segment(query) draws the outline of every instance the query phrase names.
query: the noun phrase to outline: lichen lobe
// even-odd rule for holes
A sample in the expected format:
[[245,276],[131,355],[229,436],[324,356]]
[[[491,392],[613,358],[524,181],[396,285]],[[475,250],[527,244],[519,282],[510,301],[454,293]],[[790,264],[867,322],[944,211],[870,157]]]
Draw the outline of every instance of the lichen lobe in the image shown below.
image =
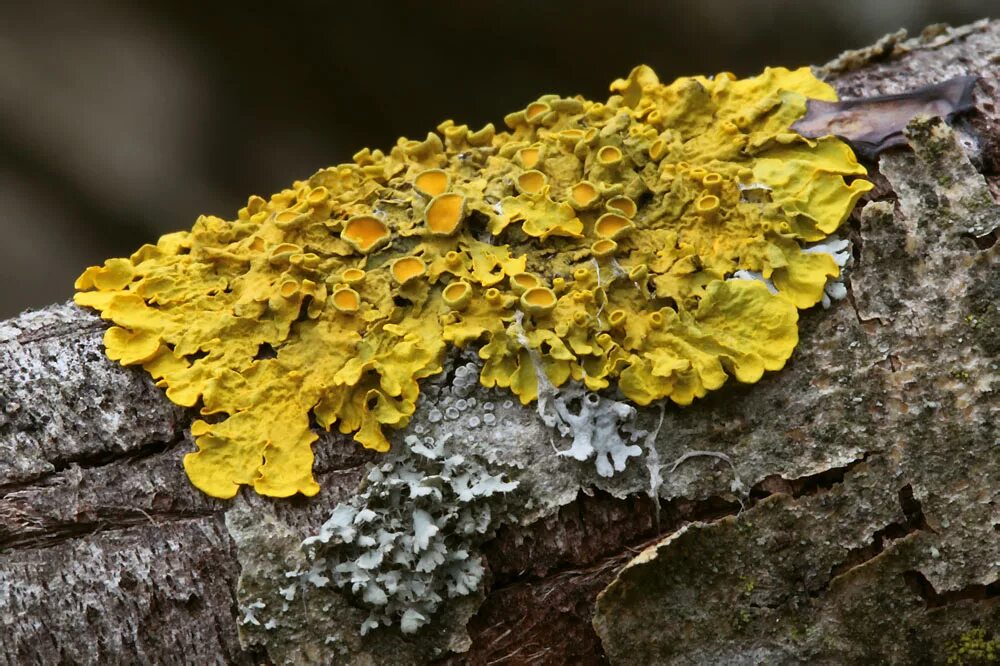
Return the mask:
[[[754,78],[688,77],[663,85],[647,66],[612,84],[607,102],[547,95],[505,118],[508,132],[443,123],[423,141],[400,139],[389,152],[361,150],[352,162],[323,170],[268,199],[253,196],[233,221],[202,215],[191,231],[172,233],[126,257],[87,269],[77,282],[76,303],[97,309],[115,324],[104,337],[109,358],[145,368],[179,406],[198,407],[205,418],[192,426],[199,450],[185,457],[185,469],[195,486],[216,497],[232,497],[244,484],[267,496],[314,495],[311,418],[381,452],[390,449],[385,430],[406,428],[413,414],[422,379],[439,373],[448,347],[478,349],[483,386],[510,389],[524,405],[537,398],[541,374],[555,387],[578,381],[591,392],[614,387],[637,405],[668,398],[683,406],[734,379],[749,383],[782,366],[797,343],[797,311],[823,301],[827,281],[841,271],[831,255],[803,250],[834,232],[870,185],[847,145],[832,137],[808,140],[789,129],[811,98],[835,100],[833,90],[804,69],[773,68]],[[767,282],[739,280],[744,273],[759,275]]]

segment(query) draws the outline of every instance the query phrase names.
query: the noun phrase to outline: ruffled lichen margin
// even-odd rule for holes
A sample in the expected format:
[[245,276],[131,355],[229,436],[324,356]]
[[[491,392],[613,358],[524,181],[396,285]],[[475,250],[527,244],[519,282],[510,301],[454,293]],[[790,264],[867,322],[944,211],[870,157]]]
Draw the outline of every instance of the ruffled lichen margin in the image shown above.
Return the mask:
[[[405,433],[419,428],[423,413],[469,436],[449,443],[480,442],[506,461],[527,460],[528,468],[510,474],[525,491],[537,470],[526,522],[547,515],[531,526],[503,529],[484,546],[490,579],[482,606],[464,629],[483,593],[473,594],[412,635],[381,627],[362,639],[356,631],[370,613],[331,587],[302,586],[289,613],[279,616],[290,572],[310,569],[299,544],[325,521],[338,502],[350,503],[369,457],[338,434],[321,433],[314,470],[324,490],[310,501],[272,501],[244,491],[233,501],[216,501],[193,488],[179,471],[181,456],[195,446],[187,434],[190,413],[169,403],[141,370],[108,363],[101,352],[104,322],[66,303],[0,323],[0,410],[0,601],[0,662],[139,662],[174,653],[207,663],[418,663],[435,649],[465,651],[444,663],[507,663],[563,655],[575,663],[633,662],[647,654],[682,663],[752,655],[765,662],[969,662],[994,643],[999,625],[997,422],[1000,244],[995,243],[1000,191],[1000,122],[995,103],[999,80],[1000,22],[936,29],[912,41],[896,35],[827,67],[841,97],[900,92],[966,73],[982,76],[973,114],[951,128],[936,120],[915,123],[907,149],[882,156],[877,202],[854,214],[847,230],[858,261],[848,279],[849,298],[828,310],[801,313],[799,345],[790,365],[753,386],[716,391],[689,410],[666,409],[655,442],[663,475],[659,529],[641,500],[648,480],[640,464],[608,479],[554,451],[570,445],[503,394],[465,384],[466,371],[446,370]],[[589,628],[593,598],[643,546],[656,544],[657,558],[629,569],[614,594],[605,595],[600,614],[622,630],[599,640]],[[643,607],[611,603],[646,588],[628,583],[646,565],[645,578],[670,588],[666,595],[647,594]],[[743,510],[730,494],[735,472],[749,493]],[[660,411],[641,407],[636,417],[652,433]],[[389,431],[395,457],[407,450],[399,433]],[[457,388],[453,412],[433,409]],[[708,447],[734,464],[717,457],[684,457]],[[664,539],[691,520],[699,521],[670,540]],[[234,619],[233,589],[242,608]]]
[[727,73],[661,83],[648,66],[611,85],[613,95],[605,102],[546,95],[505,118],[508,132],[443,123],[423,141],[401,139],[390,152],[362,150],[351,163],[323,170],[266,200],[254,195],[233,221],[202,215],[191,231],[170,234],[130,256],[87,269],[77,281],[76,303],[97,309],[114,324],[104,338],[109,358],[146,369],[176,404],[201,410],[192,430],[199,450],[185,457],[184,466],[193,484],[213,497],[232,498],[244,484],[267,496],[314,495],[312,422],[350,434],[366,448],[388,451],[385,428],[404,429],[412,419],[423,379],[440,373],[447,348],[478,349],[480,383],[509,389],[524,405],[538,399],[541,386],[577,383],[590,392],[613,389],[638,406],[666,399],[685,406],[728,382],[755,383],[765,371],[781,369],[798,342],[798,312],[827,298],[827,281],[841,274],[832,252],[802,246],[828,239],[871,185],[847,144],[831,136],[809,141],[788,128],[805,113],[807,99],[836,100],[833,89],[803,69],[772,68],[742,81]]

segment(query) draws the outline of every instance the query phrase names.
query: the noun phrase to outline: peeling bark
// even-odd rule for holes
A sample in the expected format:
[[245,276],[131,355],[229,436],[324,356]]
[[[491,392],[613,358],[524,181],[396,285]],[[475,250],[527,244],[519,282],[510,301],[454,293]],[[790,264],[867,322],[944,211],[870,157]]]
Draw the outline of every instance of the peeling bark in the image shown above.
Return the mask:
[[[898,35],[831,63],[824,70],[842,97],[894,94],[957,76],[979,75],[971,112],[950,126],[938,119],[917,119],[905,130],[909,146],[886,150],[871,170],[878,187],[848,223],[856,261],[849,278],[849,300],[802,315],[799,346],[787,367],[752,386],[727,388],[686,409],[668,408],[654,444],[664,472],[655,501],[646,492],[650,480],[640,464],[612,481],[577,471],[581,464],[552,456],[547,432],[533,411],[513,409],[496,436],[532,441],[534,486],[547,494],[522,524],[505,524],[483,548],[491,581],[481,595],[445,609],[426,631],[413,637],[385,630],[363,640],[352,630],[366,614],[350,599],[323,588],[296,599],[280,630],[269,631],[252,613],[284,604],[277,581],[302,564],[299,541],[316,532],[336,504],[353,495],[373,458],[340,436],[324,434],[315,446],[320,496],[278,501],[243,494],[231,503],[208,498],[189,485],[180,462],[190,443],[191,414],[170,404],[142,371],[115,366],[102,352],[103,321],[70,305],[53,306],[0,324],[0,663],[260,663],[264,662],[643,663],[945,662],[977,627],[996,639],[1000,621],[1000,359],[1000,206],[1000,21],[905,40]],[[705,449],[726,455],[725,459],[684,455]],[[660,414],[647,409],[640,417],[653,426]]]

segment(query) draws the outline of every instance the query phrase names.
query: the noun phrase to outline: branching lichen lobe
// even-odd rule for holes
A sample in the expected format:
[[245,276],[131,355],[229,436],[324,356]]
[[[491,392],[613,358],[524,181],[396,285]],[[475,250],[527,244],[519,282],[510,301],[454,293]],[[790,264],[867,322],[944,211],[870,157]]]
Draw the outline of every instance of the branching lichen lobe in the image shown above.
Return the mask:
[[[361,150],[350,164],[325,169],[268,199],[252,197],[233,222],[202,215],[191,231],[170,234],[132,254],[89,269],[77,280],[77,304],[94,307],[115,324],[104,338],[110,358],[148,369],[174,402],[216,417],[192,425],[199,449],[184,459],[193,484],[216,497],[232,497],[242,484],[273,497],[319,492],[312,473],[310,413],[322,427],[336,426],[370,449],[389,449],[383,427],[403,428],[413,413],[421,379],[439,373],[447,346],[479,347],[482,385],[507,387],[525,404],[537,399],[540,370],[556,388],[573,379],[592,392],[613,386],[641,406],[666,397],[683,406],[722,386],[730,376],[747,383],[782,367],[797,343],[797,310],[815,305],[840,267],[828,252],[803,252],[803,244],[823,241],[844,221],[860,195],[871,188],[848,146],[832,136],[809,140],[789,129],[805,112],[807,98],[835,100],[834,90],[803,70],[770,69],[752,79],[690,77],[663,86],[649,68],[641,67],[613,85],[607,103],[547,95],[505,118],[509,133],[443,123],[423,141],[400,140],[390,152]],[[275,350],[274,358],[257,358],[260,348]],[[733,279],[751,273],[763,279]]]

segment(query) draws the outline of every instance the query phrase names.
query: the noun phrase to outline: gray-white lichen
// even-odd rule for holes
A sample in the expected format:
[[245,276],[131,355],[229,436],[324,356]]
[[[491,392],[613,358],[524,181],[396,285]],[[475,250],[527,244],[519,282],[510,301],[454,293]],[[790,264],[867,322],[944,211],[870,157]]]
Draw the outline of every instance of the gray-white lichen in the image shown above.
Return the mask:
[[851,244],[849,240],[840,238],[836,233],[824,240],[803,248],[803,252],[807,254],[826,253],[832,257],[840,271],[839,276],[827,280],[821,302],[822,307],[826,309],[830,307],[833,301],[842,300],[847,294],[845,269],[853,263]]
[[545,401],[539,401],[539,412],[546,425],[557,430],[564,437],[572,437],[572,446],[557,453],[583,462],[594,457],[598,474],[604,477],[610,477],[616,472],[624,471],[628,458],[643,454],[641,447],[631,443],[642,439],[646,433],[630,427],[634,421],[637,413],[635,408],[627,403],[617,401],[587,390],[577,382],[556,391]]
[[507,495],[519,485],[475,455],[452,443],[450,435],[440,437],[409,435],[406,439],[408,454],[394,457],[370,469],[362,490],[347,503],[340,503],[318,533],[302,542],[312,565],[308,570],[293,572],[300,585],[321,587],[329,584],[350,593],[371,612],[360,628],[362,635],[380,626],[398,625],[403,633],[413,633],[427,623],[445,600],[467,595],[480,588],[485,571],[477,546],[491,536],[499,522],[507,513]]
[[[525,470],[539,451],[552,459],[594,460],[598,475],[608,478],[625,469],[627,459],[644,454],[639,444],[648,434],[635,425],[637,410],[629,404],[590,392],[576,382],[556,390],[542,376],[537,412],[554,437],[571,441],[561,450],[539,442],[536,450],[504,450],[495,440],[498,413],[512,411],[515,405],[477,399],[479,362],[473,354],[461,354],[449,359],[443,379],[429,383],[418,407],[424,416],[414,421],[402,444],[369,471],[358,493],[348,501],[337,505],[318,533],[301,543],[309,565],[287,574],[295,582],[281,591],[289,602],[300,589],[331,586],[347,593],[369,612],[360,629],[362,636],[381,626],[396,626],[407,635],[429,623],[445,602],[480,590],[485,573],[479,548],[502,523],[521,523],[528,511],[537,511],[537,501],[510,494],[519,489],[524,496],[537,483],[538,469]],[[528,480],[528,487],[521,489],[515,476]]]
[[[598,474],[603,477],[610,477],[616,472],[624,471],[628,458],[641,455],[643,449],[632,443],[645,436],[647,432],[633,428],[637,411],[631,404],[603,397],[594,392],[586,390],[580,382],[572,381],[557,389],[548,379],[535,352],[531,352],[538,386],[537,411],[545,425],[558,431],[562,437],[573,437],[572,446],[557,453],[561,456],[567,456],[582,462],[594,457]],[[515,324],[519,330],[521,321],[520,315]],[[627,443],[623,437],[623,431],[629,439]],[[530,350],[530,346],[525,343],[525,348]]]

